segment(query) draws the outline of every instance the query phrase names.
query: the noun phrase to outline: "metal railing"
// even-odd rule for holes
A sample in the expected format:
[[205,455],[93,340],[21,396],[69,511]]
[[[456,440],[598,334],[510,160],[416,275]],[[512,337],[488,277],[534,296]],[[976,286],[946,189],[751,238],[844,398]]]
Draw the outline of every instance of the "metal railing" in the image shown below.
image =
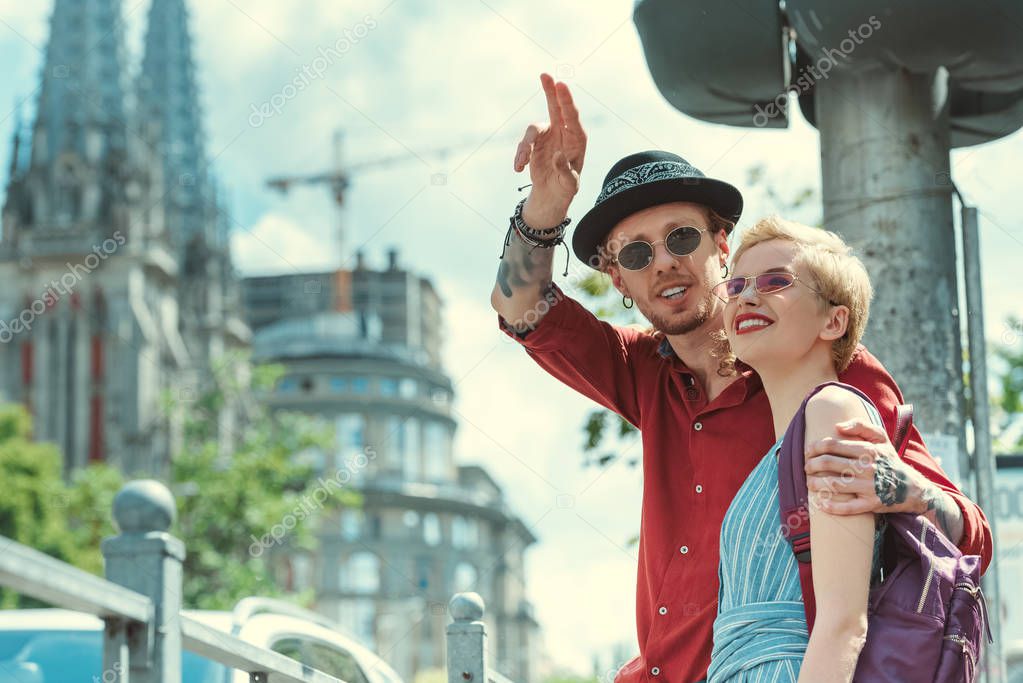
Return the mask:
[[248,674],[252,683],[340,683],[344,682],[295,660],[206,625],[181,613],[182,565],[185,555],[184,543],[167,532],[175,516],[175,501],[165,486],[153,480],[131,481],[115,497],[113,511],[120,535],[102,541],[106,580],[0,536],[0,585],[56,606],[81,611],[103,619],[103,680],[136,683],[181,683],[182,648]]
[[469,592],[456,594],[449,603],[449,612],[454,621],[446,628],[448,683],[512,683],[505,676],[490,668],[488,655],[486,626],[483,621],[484,602],[477,593]]

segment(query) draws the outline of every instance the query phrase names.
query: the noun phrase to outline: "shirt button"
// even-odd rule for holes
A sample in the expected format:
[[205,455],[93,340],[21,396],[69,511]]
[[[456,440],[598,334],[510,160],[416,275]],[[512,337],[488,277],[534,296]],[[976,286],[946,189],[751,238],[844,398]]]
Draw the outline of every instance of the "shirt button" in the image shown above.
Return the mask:
[[687,554],[689,551],[688,546],[685,545],[681,546],[680,551],[683,554]]
[[660,671],[659,667],[655,666],[651,668],[651,674],[655,676],[659,675]]
[[668,611],[667,607],[665,606],[661,606],[658,611],[660,615],[666,615]]
[[696,493],[702,493],[703,491],[703,486],[699,484],[695,486]]
[[696,422],[693,426],[694,430],[698,431],[702,430],[702,423],[700,422]]

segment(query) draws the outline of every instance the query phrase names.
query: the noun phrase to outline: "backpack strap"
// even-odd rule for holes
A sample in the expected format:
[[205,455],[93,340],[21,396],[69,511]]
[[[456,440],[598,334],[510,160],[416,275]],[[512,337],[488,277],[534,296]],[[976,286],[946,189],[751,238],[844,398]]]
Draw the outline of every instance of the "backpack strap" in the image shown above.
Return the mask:
[[[812,632],[815,616],[815,599],[812,576],[809,510],[804,451],[805,435],[805,410],[807,402],[823,388],[830,385],[841,386],[873,404],[869,397],[855,387],[840,382],[830,381],[821,384],[813,389],[803,401],[784,434],[778,455],[779,501],[782,534],[788,543],[797,560],[808,631]],[[896,412],[896,428],[894,444],[900,455],[904,449],[912,422],[912,405],[899,405]]]
[[896,426],[892,443],[899,456],[903,455],[908,439],[910,428],[912,425],[914,410],[912,404],[901,404],[896,407]]

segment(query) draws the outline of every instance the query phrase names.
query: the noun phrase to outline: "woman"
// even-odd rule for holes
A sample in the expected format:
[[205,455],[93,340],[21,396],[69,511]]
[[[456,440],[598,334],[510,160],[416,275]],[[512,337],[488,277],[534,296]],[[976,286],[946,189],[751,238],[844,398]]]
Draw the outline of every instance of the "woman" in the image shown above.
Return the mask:
[[[873,514],[841,517],[825,513],[811,500],[810,513],[816,617],[812,637],[808,637],[796,560],[780,531],[777,453],[787,426],[807,395],[822,382],[835,381],[849,362],[866,326],[872,290],[865,268],[836,234],[771,217],[745,231],[734,257],[734,277],[716,286],[715,293],[726,302],[724,324],[732,355],[758,372],[771,405],[777,441],[743,484],[725,516],[721,532],[720,593],[708,683],[748,681],[850,681],[866,636],[868,594],[879,537]],[[828,386],[811,398],[806,409],[806,443],[837,434],[835,424],[864,416],[880,425],[880,417],[873,406],[842,387]]]

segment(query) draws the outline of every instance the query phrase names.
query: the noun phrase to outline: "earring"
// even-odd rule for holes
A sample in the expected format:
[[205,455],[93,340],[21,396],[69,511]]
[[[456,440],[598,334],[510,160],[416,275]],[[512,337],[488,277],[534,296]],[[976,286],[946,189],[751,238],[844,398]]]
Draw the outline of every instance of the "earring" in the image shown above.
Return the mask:
[[723,264],[723,271],[722,278],[727,278],[729,271],[727,264]]
[[623,306],[627,309],[633,308],[633,298],[623,295]]

